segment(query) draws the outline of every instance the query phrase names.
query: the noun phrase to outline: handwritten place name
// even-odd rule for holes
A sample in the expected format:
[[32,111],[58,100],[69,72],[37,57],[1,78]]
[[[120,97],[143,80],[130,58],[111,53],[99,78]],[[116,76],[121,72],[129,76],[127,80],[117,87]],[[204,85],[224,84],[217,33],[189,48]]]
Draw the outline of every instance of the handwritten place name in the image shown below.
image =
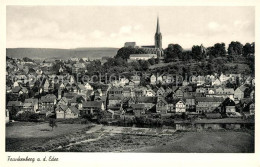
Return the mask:
[[34,163],[36,161],[59,161],[59,158],[52,156],[41,158],[37,157],[38,158],[26,156],[27,157],[20,157],[22,156],[14,157],[8,156],[7,159],[9,161],[19,161],[30,162]]

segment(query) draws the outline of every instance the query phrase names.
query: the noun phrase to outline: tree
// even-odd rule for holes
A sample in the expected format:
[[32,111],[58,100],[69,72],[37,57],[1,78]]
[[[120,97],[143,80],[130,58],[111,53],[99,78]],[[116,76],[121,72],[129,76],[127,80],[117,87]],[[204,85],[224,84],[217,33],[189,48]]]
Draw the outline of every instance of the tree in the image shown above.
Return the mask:
[[231,55],[241,55],[243,50],[243,46],[240,42],[236,41],[237,42],[232,41],[229,45],[228,50],[228,54]]
[[192,54],[194,58],[198,61],[200,61],[204,59],[204,58],[201,47],[197,45],[194,45],[192,48]]
[[19,111],[19,109],[17,107],[13,106],[12,107],[9,111],[9,114],[10,120],[15,120],[13,119],[17,116],[16,115]]
[[139,61],[140,66],[141,66],[144,71],[148,70],[150,65],[148,61],[141,61],[143,60]]
[[250,54],[254,54],[254,43],[251,44],[247,43],[243,46],[243,55],[246,56]]
[[125,47],[123,47],[119,49],[115,57],[116,58],[121,58],[125,60],[129,59],[130,55],[133,54],[145,54],[146,52],[141,48]]
[[24,102],[25,100],[25,99],[29,98],[28,94],[22,93],[24,94],[21,94],[18,98],[19,101]]
[[192,59],[192,52],[190,51],[183,51],[182,58],[183,61],[188,61]]
[[156,63],[154,58],[152,58],[147,61],[152,65],[154,65]]
[[29,118],[30,121],[34,121],[37,122],[39,118],[39,114],[34,113],[30,115]]
[[49,123],[49,125],[52,129],[53,132],[53,128],[56,127],[57,127],[56,120],[55,118],[50,118]]
[[225,43],[217,43],[214,45],[214,49],[213,54],[215,57],[222,56],[226,54]]
[[61,62],[55,62],[52,67],[52,71],[54,71],[57,75],[59,72],[60,67],[64,64]]
[[169,44],[167,48],[164,50],[165,56],[165,61],[167,62],[171,62],[175,60],[176,59],[181,59],[182,57],[183,48],[178,44]]
[[35,62],[33,60],[27,57],[24,57],[23,60],[25,62]]

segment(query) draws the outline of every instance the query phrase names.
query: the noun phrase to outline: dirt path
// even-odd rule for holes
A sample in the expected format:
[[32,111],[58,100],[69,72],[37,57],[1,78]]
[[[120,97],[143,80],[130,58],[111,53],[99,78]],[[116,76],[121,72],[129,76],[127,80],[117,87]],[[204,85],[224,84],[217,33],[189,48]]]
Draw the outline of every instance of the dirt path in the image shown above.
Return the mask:
[[87,131],[85,132],[88,134],[96,132],[100,130],[102,130],[100,129],[104,126],[102,125],[96,125],[94,126]]

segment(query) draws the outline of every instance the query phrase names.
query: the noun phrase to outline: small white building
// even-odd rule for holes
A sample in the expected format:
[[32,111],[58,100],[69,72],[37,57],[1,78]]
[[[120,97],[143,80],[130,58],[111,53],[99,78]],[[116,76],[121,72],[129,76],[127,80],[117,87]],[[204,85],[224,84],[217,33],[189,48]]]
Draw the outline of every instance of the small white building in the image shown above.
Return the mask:
[[186,105],[184,101],[183,100],[179,100],[176,104],[176,112],[178,113],[182,113],[186,112]]
[[153,74],[150,78],[150,83],[153,85],[157,84],[156,83],[156,76]]
[[128,60],[128,62],[130,62],[140,60],[148,60],[152,58],[157,58],[157,55],[155,54],[131,54]]

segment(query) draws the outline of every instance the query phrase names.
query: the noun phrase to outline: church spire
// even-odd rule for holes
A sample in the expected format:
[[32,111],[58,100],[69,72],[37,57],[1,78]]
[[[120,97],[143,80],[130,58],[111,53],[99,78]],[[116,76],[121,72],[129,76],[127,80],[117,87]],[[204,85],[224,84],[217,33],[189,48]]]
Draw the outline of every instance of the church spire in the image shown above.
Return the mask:
[[156,33],[159,34],[160,32],[159,17],[157,15],[157,24]]
[[160,31],[159,18],[157,15],[157,24],[155,36],[155,48],[163,49],[162,48],[162,35]]

